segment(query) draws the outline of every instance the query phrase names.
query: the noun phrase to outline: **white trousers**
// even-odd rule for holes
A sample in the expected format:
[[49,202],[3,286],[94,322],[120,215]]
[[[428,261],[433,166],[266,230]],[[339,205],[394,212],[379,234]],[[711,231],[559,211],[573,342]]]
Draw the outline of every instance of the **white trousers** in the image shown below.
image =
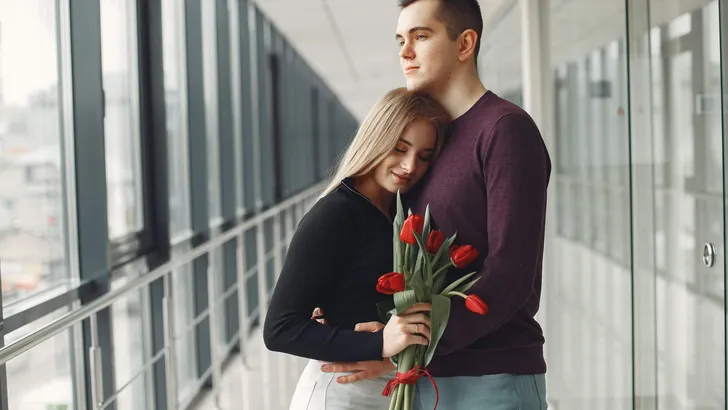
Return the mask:
[[394,373],[370,380],[365,380],[348,384],[339,384],[336,380],[339,376],[347,375],[352,373],[324,373],[319,369],[324,362],[310,360],[300,377],[290,405],[289,410],[385,410],[389,408],[390,398],[381,395],[389,379],[393,377]]

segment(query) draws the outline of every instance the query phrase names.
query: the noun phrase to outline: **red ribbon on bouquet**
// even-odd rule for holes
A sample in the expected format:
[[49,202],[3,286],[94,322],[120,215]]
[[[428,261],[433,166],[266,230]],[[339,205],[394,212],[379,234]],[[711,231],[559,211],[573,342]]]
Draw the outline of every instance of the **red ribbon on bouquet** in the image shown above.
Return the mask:
[[439,393],[438,388],[432,376],[427,369],[420,366],[415,366],[406,373],[397,372],[395,378],[389,380],[382,394],[384,396],[390,396],[398,384],[413,385],[422,377],[427,376],[430,380],[435,390],[436,396],[436,401],[434,410],[436,410],[439,402]]

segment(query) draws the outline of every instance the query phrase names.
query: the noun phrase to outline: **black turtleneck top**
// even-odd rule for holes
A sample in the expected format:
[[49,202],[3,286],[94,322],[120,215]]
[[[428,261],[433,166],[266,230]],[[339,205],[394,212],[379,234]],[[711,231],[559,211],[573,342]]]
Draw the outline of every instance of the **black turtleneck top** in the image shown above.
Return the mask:
[[[317,360],[332,362],[350,362],[382,359],[382,333],[357,332],[353,330],[356,323],[380,321],[376,303],[392,297],[375,291],[378,278],[392,270],[392,224],[388,217],[364,196],[354,189],[352,181],[348,179],[342,182],[336,189],[316,203],[302,219],[290,243],[280,277],[275,287],[264,325],[264,342],[268,349]],[[321,324],[310,318],[315,307],[322,307],[328,324]]]

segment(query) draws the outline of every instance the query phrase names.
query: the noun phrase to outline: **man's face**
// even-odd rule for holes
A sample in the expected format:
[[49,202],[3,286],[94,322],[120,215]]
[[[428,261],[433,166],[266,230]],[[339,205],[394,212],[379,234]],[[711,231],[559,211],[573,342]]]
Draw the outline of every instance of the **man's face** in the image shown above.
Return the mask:
[[396,38],[400,46],[400,63],[404,73],[408,89],[414,91],[431,92],[441,87],[446,86],[458,62],[458,42],[449,38],[445,24],[436,18],[440,0],[420,0],[401,10],[398,22]]

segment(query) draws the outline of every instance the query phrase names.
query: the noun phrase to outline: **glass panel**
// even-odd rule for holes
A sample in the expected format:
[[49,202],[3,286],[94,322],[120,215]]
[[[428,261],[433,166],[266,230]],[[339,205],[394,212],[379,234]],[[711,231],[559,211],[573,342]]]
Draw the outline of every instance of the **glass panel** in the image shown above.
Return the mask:
[[104,129],[105,141],[109,236],[113,239],[141,230],[143,226],[142,200],[142,184],[140,150],[138,83],[136,10],[135,3],[125,0],[108,0],[100,2],[101,24],[103,83],[105,94],[105,108]]
[[188,158],[187,107],[187,91],[185,77],[186,60],[184,22],[184,4],[175,0],[162,0],[163,28],[163,43],[164,79],[169,155],[170,226],[172,241],[176,242],[176,237],[186,234],[190,228],[190,204]]
[[0,187],[0,271],[2,275],[2,300],[5,305],[29,297],[52,286],[67,282],[71,274],[67,267],[63,176],[64,172],[63,156],[64,142],[60,127],[62,115],[60,103],[57,2],[52,0],[35,0],[24,2],[21,6],[14,0],[0,0]]
[[[50,409],[75,409],[75,382],[83,383],[83,380],[74,380],[74,343],[71,331],[66,331],[42,343],[23,354],[9,361],[6,366],[7,374],[9,409],[45,410]],[[9,344],[32,332],[37,330],[68,313],[68,309],[63,308],[44,318],[27,325],[5,336],[5,343]]]
[[658,408],[673,410],[689,408],[723,409],[725,405],[724,277],[723,256],[711,268],[704,266],[702,256],[705,243],[711,243],[718,249],[723,249],[723,150],[721,98],[721,73],[718,1],[702,2],[671,0],[666,4],[652,2],[652,62],[653,114],[655,149],[653,166],[656,177],[654,191],[656,287],[657,388]]
[[220,247],[211,251],[210,256],[211,269],[208,271],[210,275],[214,275],[215,284],[215,299],[209,301],[211,308],[214,303],[216,319],[214,323],[218,345],[215,351],[219,356],[224,353],[224,349],[227,345],[226,338],[225,317],[225,313],[223,295],[225,291],[224,280],[225,263],[223,249],[224,248]]
[[243,214],[245,206],[244,202],[243,155],[243,121],[241,113],[242,107],[242,103],[241,82],[250,80],[243,76],[241,66],[242,62],[240,45],[241,39],[240,35],[242,31],[247,29],[247,22],[242,22],[239,20],[240,14],[239,7],[246,7],[245,3],[232,2],[229,6],[230,34],[230,45],[232,98],[233,139],[234,159],[235,163],[234,172],[235,195],[236,201],[236,210],[238,214]]
[[208,193],[208,201],[210,220],[213,221],[221,216],[221,204],[219,150],[218,98],[217,61],[216,13],[214,1],[202,1],[201,6],[203,53],[204,93],[204,103],[206,114],[207,157]]
[[[192,269],[190,265],[185,265],[175,271],[172,276],[175,336],[178,395],[180,402],[184,403],[196,393],[197,368],[196,364],[194,332],[185,331],[191,324],[194,318],[192,284]],[[179,250],[180,253],[189,252],[189,248]],[[178,254],[174,252],[172,258]]]
[[[521,3],[516,0],[503,0],[494,5],[483,6],[484,18],[484,28],[478,60],[478,67],[481,77],[486,80],[486,86],[501,97],[520,106],[523,105],[522,77],[523,73],[522,44]],[[492,20],[497,16],[498,20]]]
[[[561,409],[632,410],[632,278],[630,255],[629,141],[627,87],[626,16],[625,2],[604,2],[597,0],[562,1],[548,11],[554,92],[554,139],[550,149],[553,165],[550,202],[554,210],[548,223],[555,229],[546,251],[548,271],[544,276],[544,328],[546,332],[546,360],[550,367],[547,376],[549,402]],[[597,26],[610,36],[593,36],[592,29]]]
[[242,117],[242,130],[243,134],[242,155],[244,185],[243,189],[244,207],[247,211],[252,211],[255,207],[256,200],[255,161],[254,122],[254,105],[258,102],[253,100],[253,90],[252,73],[254,61],[251,51],[251,42],[257,41],[255,37],[249,35],[250,23],[256,15],[248,13],[251,8],[247,2],[240,2],[240,28],[239,37],[240,41],[241,73],[241,112],[235,116]]
[[[121,389],[118,393],[115,403],[118,410],[146,409],[147,405],[148,394],[145,382],[151,375],[150,371],[143,372],[143,367],[150,358],[149,349],[146,343],[146,328],[145,323],[149,323],[149,319],[145,314],[148,310],[141,292],[137,291],[112,304],[111,308],[113,332],[114,358],[114,378],[117,389]],[[119,275],[119,279],[112,281],[112,290],[116,290],[139,276],[141,269],[128,266]]]

